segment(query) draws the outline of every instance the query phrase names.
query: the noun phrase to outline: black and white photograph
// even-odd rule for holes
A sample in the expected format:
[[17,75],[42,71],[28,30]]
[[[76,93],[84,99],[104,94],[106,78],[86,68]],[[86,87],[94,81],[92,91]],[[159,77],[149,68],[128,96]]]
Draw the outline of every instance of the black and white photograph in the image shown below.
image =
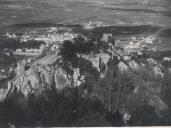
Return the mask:
[[171,126],[171,0],[0,0],[0,128],[33,128],[78,127],[134,127]]

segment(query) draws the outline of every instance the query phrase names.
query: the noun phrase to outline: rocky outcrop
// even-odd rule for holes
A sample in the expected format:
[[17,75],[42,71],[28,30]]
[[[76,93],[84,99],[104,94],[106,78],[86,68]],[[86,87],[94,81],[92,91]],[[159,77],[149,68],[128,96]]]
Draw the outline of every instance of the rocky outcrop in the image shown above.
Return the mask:
[[[75,88],[76,87],[84,87],[82,91],[91,96],[96,96],[103,103],[106,108],[113,113],[117,110],[122,114],[125,122],[127,122],[131,116],[131,115],[138,107],[142,107],[144,104],[152,106],[155,108],[155,112],[160,116],[162,115],[161,113],[168,110],[168,106],[164,101],[161,94],[163,89],[162,82],[165,76],[165,72],[163,71],[163,67],[160,62],[157,61],[153,58],[145,58],[142,50],[143,44],[147,45],[152,43],[148,40],[152,38],[135,41],[137,40],[133,38],[133,42],[125,42],[117,41],[115,45],[107,41],[105,34],[103,41],[87,42],[85,42],[90,40],[82,38],[76,39],[71,41],[65,42],[65,45],[60,44],[59,46],[56,44],[52,44],[45,54],[44,52],[43,54],[35,59],[33,63],[30,63],[28,69],[25,68],[26,64],[24,62],[20,62],[17,64],[16,75],[14,79],[10,81],[11,84],[9,88],[5,90],[0,90],[0,94],[2,94],[1,101],[5,99],[8,92],[8,96],[12,91],[11,87],[15,87],[19,91],[26,97],[31,93],[38,95],[45,89],[55,89],[60,91],[67,87]],[[92,44],[94,48],[89,48]],[[90,85],[92,89],[87,89]]]

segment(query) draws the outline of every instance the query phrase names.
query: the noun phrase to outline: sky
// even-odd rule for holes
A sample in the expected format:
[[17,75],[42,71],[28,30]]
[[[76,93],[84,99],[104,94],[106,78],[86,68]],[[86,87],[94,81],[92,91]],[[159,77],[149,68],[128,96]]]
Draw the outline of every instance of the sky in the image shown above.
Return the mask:
[[71,24],[80,24],[87,23],[90,21],[97,21],[112,25],[156,25],[166,27],[170,27],[171,19],[171,4],[170,0],[0,0],[0,26],[23,23],[38,22],[58,23]]

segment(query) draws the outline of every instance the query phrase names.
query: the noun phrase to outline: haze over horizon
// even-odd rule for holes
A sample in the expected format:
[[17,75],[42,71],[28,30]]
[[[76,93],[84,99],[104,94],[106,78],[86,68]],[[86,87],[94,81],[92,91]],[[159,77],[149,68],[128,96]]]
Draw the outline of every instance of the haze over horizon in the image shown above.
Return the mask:
[[168,0],[128,0],[88,0],[12,0],[14,1],[6,0],[0,0],[0,20],[1,26],[7,26],[12,24],[29,23],[34,23],[41,22],[52,23],[75,24],[81,24],[86,23],[90,21],[99,22],[104,22],[105,24],[114,25],[154,25],[166,27],[169,27],[171,22],[171,15],[170,11],[171,7]]

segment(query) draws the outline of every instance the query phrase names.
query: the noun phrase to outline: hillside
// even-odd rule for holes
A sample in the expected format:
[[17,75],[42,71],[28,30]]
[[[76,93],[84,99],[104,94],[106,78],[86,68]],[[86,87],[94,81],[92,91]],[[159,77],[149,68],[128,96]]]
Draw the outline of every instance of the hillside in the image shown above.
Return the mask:
[[[7,81],[5,88],[1,88],[0,95],[2,95],[0,104],[1,114],[0,122],[5,126],[9,122],[17,126],[103,126],[137,126],[160,125],[170,125],[171,121],[169,116],[171,104],[170,101],[171,55],[171,50],[163,50],[165,43],[161,39],[157,27],[142,26],[130,28],[130,27],[120,28],[112,26],[87,29],[83,28],[73,28],[66,34],[62,34],[67,40],[59,41],[60,34],[51,31],[51,36],[45,35],[44,38],[36,33],[37,37],[31,33],[25,41],[40,39],[47,43],[47,47],[29,62],[25,59],[18,61],[15,70],[15,74],[11,79]],[[23,40],[23,36],[15,37],[19,40]],[[138,34],[133,32],[140,29]],[[69,30],[67,29],[56,29],[59,30]],[[125,35],[124,32],[129,33]]]

